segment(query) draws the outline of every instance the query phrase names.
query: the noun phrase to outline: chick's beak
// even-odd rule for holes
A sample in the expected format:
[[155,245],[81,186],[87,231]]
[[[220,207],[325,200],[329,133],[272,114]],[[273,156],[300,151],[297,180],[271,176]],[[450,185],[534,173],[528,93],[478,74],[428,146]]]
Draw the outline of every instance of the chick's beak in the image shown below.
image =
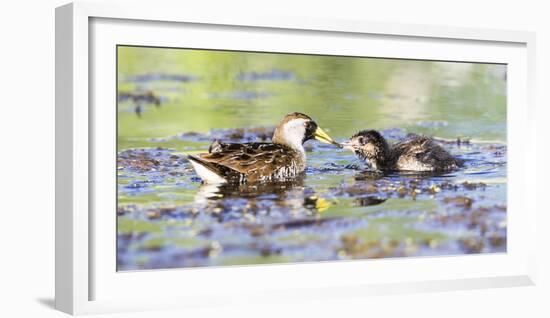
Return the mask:
[[340,144],[339,144],[333,140],[332,139],[330,136],[319,127],[317,127],[317,128],[313,135],[315,139],[321,142],[329,144],[332,144],[340,147]]
[[340,144],[341,148],[352,151],[354,151],[354,145],[351,140],[347,140],[349,141],[346,141]]

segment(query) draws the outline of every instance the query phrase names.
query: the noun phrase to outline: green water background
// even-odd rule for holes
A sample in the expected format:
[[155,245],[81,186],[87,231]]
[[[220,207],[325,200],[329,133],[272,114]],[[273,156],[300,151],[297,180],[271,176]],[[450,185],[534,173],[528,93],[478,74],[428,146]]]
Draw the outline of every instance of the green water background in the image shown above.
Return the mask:
[[[359,58],[289,54],[255,53],[135,47],[120,46],[118,50],[119,91],[151,90],[167,98],[160,109],[147,109],[143,117],[139,118],[132,113],[130,104],[119,103],[118,126],[118,149],[148,146],[147,140],[156,137],[165,137],[188,131],[207,132],[213,128],[231,128],[257,126],[275,126],[286,113],[297,111],[310,115],[335,138],[345,138],[363,128],[382,129],[399,127],[411,132],[423,133],[446,138],[465,136],[477,139],[506,142],[506,65],[420,61],[372,58]],[[165,81],[136,82],[127,80],[138,74],[185,74],[193,79],[187,82]],[[171,144],[178,149],[182,144]]]

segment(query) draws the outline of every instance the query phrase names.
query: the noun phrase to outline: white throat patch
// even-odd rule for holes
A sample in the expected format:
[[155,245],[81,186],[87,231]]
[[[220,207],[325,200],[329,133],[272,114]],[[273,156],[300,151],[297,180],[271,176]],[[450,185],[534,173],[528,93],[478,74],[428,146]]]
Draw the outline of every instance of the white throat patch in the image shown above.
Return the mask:
[[306,128],[305,126],[306,120],[301,118],[291,120],[284,124],[283,129],[283,135],[288,145],[294,149],[305,153],[302,143],[304,137],[306,132]]

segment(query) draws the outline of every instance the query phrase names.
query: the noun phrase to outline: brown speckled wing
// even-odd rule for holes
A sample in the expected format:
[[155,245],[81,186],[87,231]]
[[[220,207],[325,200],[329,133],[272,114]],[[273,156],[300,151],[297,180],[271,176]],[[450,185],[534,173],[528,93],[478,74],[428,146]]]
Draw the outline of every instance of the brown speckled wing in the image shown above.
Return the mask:
[[399,154],[421,154],[425,152],[430,147],[433,142],[430,138],[422,136],[415,136],[415,137],[396,144],[394,147],[395,152]]
[[212,163],[219,167],[219,171],[221,175],[229,179],[238,179],[242,181],[244,177],[248,181],[256,181],[272,175],[281,167],[291,165],[295,157],[293,150],[281,145],[269,143],[248,143],[244,144],[222,144],[215,152],[198,155],[202,160]]
[[413,138],[397,144],[394,148],[395,150],[395,154],[400,157],[400,161],[405,162],[411,162],[416,161],[420,164],[427,167],[431,167],[431,170],[447,170],[457,168],[458,162],[451,154],[429,137],[417,136]]

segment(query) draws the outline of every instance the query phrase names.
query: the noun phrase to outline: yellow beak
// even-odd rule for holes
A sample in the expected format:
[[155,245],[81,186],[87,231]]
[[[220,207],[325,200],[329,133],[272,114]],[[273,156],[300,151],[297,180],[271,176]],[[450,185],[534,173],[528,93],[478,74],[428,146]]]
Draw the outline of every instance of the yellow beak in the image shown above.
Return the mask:
[[324,143],[331,144],[335,145],[340,146],[337,142],[333,141],[331,137],[319,127],[318,127],[314,133],[314,138],[319,141]]

